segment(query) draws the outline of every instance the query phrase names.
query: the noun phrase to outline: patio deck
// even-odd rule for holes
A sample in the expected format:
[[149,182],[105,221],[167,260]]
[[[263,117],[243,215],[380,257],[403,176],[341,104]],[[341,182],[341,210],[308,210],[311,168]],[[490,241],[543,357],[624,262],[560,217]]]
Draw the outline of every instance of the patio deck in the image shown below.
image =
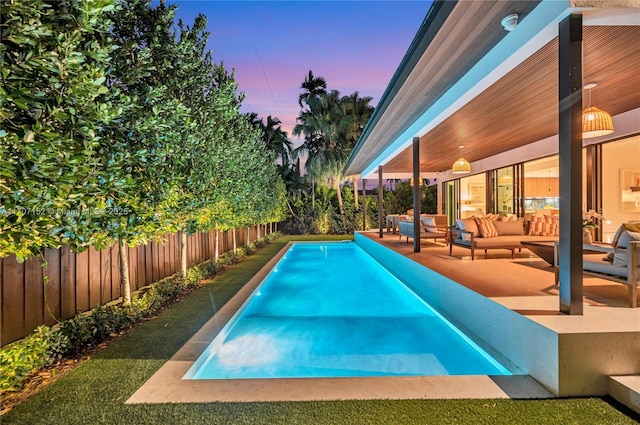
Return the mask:
[[[384,232],[381,240],[376,230],[361,233],[373,240],[453,280],[478,293],[525,315],[559,315],[558,287],[554,283],[554,270],[549,264],[526,249],[516,253],[516,259],[511,259],[510,251],[490,250],[486,256],[479,250],[476,259],[471,261],[470,250],[454,246],[452,256],[449,255],[449,248],[441,242],[435,243],[430,240],[423,240],[420,253],[413,252],[413,242],[395,234]],[[584,300],[587,306],[620,308],[630,316],[621,323],[617,315],[612,316],[611,331],[640,331],[640,309],[629,309],[628,304],[627,286],[596,277],[584,276]],[[527,297],[527,303],[513,299]],[[615,314],[610,309],[608,315]],[[584,314],[588,319],[591,314]]]

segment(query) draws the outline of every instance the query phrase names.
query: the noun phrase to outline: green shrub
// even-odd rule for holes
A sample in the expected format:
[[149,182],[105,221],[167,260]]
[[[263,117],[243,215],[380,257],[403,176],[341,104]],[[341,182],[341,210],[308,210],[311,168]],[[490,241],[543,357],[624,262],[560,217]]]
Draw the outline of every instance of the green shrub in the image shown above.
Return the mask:
[[131,322],[135,322],[149,314],[151,314],[159,309],[161,305],[160,298],[156,291],[150,290],[139,296],[133,297],[130,304],[122,308],[124,308]]
[[165,279],[161,281],[157,284],[149,291],[148,290],[149,297],[156,294],[160,300],[164,300],[171,301],[177,299],[179,295],[183,292],[187,282],[188,282],[188,276],[186,280],[182,279]]
[[229,251],[219,256],[218,263],[219,263],[219,267],[223,267],[233,265],[238,263],[238,255],[235,253],[237,252]]
[[218,268],[214,260],[209,260],[199,266],[201,268],[202,272],[202,279],[207,279],[213,277],[218,272]]
[[42,325],[38,327],[33,333],[22,340],[6,348],[0,350],[0,391],[10,391],[18,389],[25,377],[41,368],[50,364],[55,361],[68,351],[69,347],[68,339],[63,335],[47,326]]
[[126,310],[118,306],[112,305],[110,306],[98,306],[92,310],[90,316],[93,323],[92,325],[94,329],[93,336],[94,342],[98,342],[106,339],[109,335],[117,333],[129,325],[131,321]]
[[63,322],[60,328],[60,332],[67,337],[72,351],[78,353],[85,347],[94,343],[94,337],[96,329],[93,325],[93,319],[88,314],[79,314],[74,317]]
[[246,246],[241,246],[236,249],[236,254],[238,258],[241,258],[248,255]]

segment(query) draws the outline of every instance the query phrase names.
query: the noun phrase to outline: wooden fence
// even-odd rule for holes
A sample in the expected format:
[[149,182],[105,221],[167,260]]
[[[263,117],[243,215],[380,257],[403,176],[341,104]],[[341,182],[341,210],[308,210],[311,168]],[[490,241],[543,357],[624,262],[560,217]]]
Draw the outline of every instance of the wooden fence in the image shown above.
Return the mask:
[[[91,248],[81,253],[74,253],[67,247],[56,249],[46,249],[43,256],[48,266],[43,267],[43,257],[31,257],[20,264],[13,255],[0,260],[0,347],[24,337],[41,324],[51,325],[74,316],[78,313],[87,311],[101,304],[105,304],[120,297],[120,271],[119,248],[117,243],[107,249],[99,250]],[[175,273],[180,268],[180,233],[164,235],[163,242],[155,242],[128,249],[130,284],[133,291]],[[215,231],[197,233],[188,237],[187,250],[188,267],[215,257]],[[236,243],[238,247],[258,239],[258,227],[236,229]],[[219,255],[233,249],[233,231],[219,232]],[[263,226],[259,228],[261,237],[270,232],[271,226]],[[44,285],[44,274],[51,280]]]

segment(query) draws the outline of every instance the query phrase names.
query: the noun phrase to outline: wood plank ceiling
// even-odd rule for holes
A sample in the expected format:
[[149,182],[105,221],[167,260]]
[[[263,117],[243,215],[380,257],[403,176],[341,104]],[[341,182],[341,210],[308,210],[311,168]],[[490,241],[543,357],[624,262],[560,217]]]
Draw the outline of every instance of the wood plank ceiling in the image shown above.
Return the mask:
[[[459,155],[458,145],[464,145],[464,157],[472,162],[555,135],[558,131],[558,56],[556,39],[545,46],[442,123],[421,138],[421,151],[420,172],[446,171]],[[614,115],[640,107],[640,42],[640,26],[590,26],[583,29],[583,82],[595,81],[599,84],[592,92],[592,104]],[[384,172],[395,173],[409,172],[412,166],[410,147],[384,165]],[[583,102],[587,107],[588,95],[585,91]]]

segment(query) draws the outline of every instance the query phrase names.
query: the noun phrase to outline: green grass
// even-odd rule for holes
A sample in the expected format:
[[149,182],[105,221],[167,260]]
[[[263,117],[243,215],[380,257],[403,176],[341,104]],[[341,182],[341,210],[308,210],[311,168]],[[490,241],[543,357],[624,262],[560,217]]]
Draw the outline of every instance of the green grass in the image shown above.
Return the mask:
[[327,240],[327,237],[297,237],[279,239],[230,269],[177,304],[118,340],[87,362],[42,390],[26,402],[0,418],[1,424],[58,424],[62,425],[83,424],[263,424],[267,425],[286,424],[350,424],[587,424],[634,424],[639,417],[626,415],[606,399],[592,398],[537,400],[446,400],[286,402],[268,403],[224,403],[125,405],[125,401],[209,319],[213,311],[218,309],[225,303],[274,255],[290,240]]

